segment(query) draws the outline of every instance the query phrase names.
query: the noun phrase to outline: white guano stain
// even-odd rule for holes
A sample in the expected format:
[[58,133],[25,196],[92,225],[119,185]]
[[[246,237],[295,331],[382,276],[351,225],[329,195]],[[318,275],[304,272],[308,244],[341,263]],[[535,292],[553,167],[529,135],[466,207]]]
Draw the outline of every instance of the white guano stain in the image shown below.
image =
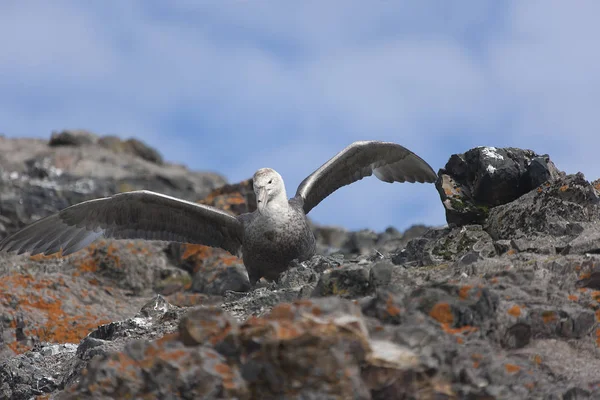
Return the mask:
[[499,154],[496,151],[498,150],[494,147],[484,147],[482,150],[483,155],[487,157],[496,159],[500,160],[504,160],[503,156]]

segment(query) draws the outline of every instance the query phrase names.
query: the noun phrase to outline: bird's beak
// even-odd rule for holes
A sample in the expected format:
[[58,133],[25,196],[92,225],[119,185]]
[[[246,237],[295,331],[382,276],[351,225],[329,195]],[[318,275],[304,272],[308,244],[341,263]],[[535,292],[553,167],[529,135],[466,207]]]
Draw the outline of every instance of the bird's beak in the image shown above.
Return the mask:
[[257,201],[257,206],[258,210],[262,213],[264,210],[266,206],[268,198],[268,193],[266,188],[261,188],[258,190]]

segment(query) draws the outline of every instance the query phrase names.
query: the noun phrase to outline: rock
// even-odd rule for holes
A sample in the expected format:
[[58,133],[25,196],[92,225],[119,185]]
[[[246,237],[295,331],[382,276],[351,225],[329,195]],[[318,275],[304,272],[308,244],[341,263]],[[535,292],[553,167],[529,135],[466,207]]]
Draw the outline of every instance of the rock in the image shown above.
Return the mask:
[[344,253],[349,254],[368,254],[374,251],[376,243],[378,239],[378,234],[371,230],[366,229],[355,232],[352,232],[349,236],[348,240],[344,243],[342,247]]
[[350,241],[348,231],[342,228],[323,226],[313,226],[313,232],[315,236],[317,244],[317,250],[319,254],[327,255],[344,251],[343,246]]
[[74,399],[94,397],[111,397],[116,396],[124,398],[191,398],[214,399],[230,398],[249,399],[247,387],[238,370],[230,367],[219,353],[208,347],[198,347],[191,351],[171,336],[166,336],[161,342],[150,342],[146,340],[129,341],[122,352],[115,352],[93,358],[79,381],[62,395],[60,399]]
[[249,281],[247,272],[244,266],[240,261],[231,265],[221,264],[215,264],[211,267],[206,269],[199,268],[194,275],[192,285],[192,290],[201,293],[219,295],[223,295],[228,291],[245,292],[249,290],[251,286]]
[[530,150],[511,148],[478,147],[461,154],[453,154],[444,168],[440,170],[436,185],[446,212],[446,219],[449,224],[460,226],[471,224],[480,224],[484,222],[491,208],[510,202],[548,181],[553,181],[564,175],[556,168],[547,155],[539,155]]
[[344,266],[336,269],[325,271],[321,276],[312,295],[317,297],[334,295],[344,298],[354,298],[365,295],[371,292],[372,288],[369,277],[369,270],[362,266],[353,265],[349,266]]
[[48,145],[53,147],[56,146],[79,146],[96,144],[98,141],[98,137],[94,134],[86,130],[76,129],[77,130],[66,129],[59,132],[55,131],[52,132]]
[[549,236],[556,240],[554,247],[561,251],[570,242],[577,237],[588,227],[593,228],[600,217],[600,197],[598,192],[581,174],[567,176],[543,185],[512,202],[492,209],[485,224],[485,229],[495,240],[506,239],[514,240],[525,238],[528,242],[542,236]]
[[152,163],[159,165],[163,165],[163,161],[162,157],[158,151],[148,146],[139,140],[131,138],[124,141],[116,136],[103,136],[98,140],[98,144],[116,153],[126,153],[134,155]]
[[393,255],[391,259],[396,264],[401,264],[411,266],[415,265],[419,266],[444,263],[447,262],[453,262],[470,253],[474,254],[476,258],[484,258],[493,257],[496,253],[493,241],[489,234],[479,225],[468,225],[458,228],[450,229],[446,228],[428,231],[422,238],[414,239],[408,242],[406,248]]
[[255,211],[257,207],[256,202],[256,198],[254,193],[251,179],[249,179],[236,184],[227,184],[215,189],[204,198],[199,201],[200,203],[213,206],[236,215]]

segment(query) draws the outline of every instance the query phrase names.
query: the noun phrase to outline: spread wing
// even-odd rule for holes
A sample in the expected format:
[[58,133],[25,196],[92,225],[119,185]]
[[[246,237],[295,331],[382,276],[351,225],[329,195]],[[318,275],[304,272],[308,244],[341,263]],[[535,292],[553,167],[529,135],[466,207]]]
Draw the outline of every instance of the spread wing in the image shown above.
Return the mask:
[[333,192],[343,186],[348,185],[365,177],[373,174],[379,179],[386,182],[411,182],[430,183],[436,181],[437,175],[433,170],[423,159],[404,147],[394,143],[375,141],[359,141],[351,144],[332,158],[301,182],[296,193],[296,198],[302,198],[304,212],[307,213]]
[[64,256],[82,249],[100,237],[123,239],[145,239],[200,244],[222,248],[235,255],[239,254],[243,238],[242,224],[235,217],[215,208],[148,191],[132,191],[76,204],[48,217],[41,219],[0,241],[0,251],[16,251],[20,254],[29,251],[32,255],[42,253],[46,255],[56,253],[62,249]]

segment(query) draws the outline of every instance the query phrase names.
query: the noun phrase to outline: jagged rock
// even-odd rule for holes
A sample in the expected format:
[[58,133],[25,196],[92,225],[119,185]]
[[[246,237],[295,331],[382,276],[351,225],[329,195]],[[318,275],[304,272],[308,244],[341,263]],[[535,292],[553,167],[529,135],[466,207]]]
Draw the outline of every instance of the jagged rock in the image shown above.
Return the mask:
[[451,229],[447,228],[429,230],[423,237],[411,240],[404,249],[392,256],[392,260],[395,264],[414,265],[418,266],[452,262],[470,253],[482,258],[493,257],[496,253],[493,241],[489,234],[479,225],[469,225],[458,228]]
[[227,365],[223,356],[209,347],[198,347],[191,351],[171,336],[165,336],[162,341],[154,342],[139,340],[127,342],[124,351],[100,355],[91,360],[84,374],[77,383],[57,398],[62,399],[75,399],[92,397],[131,398],[192,398],[213,399],[234,398],[249,399],[246,383],[242,378],[238,370]]
[[480,224],[484,222],[491,208],[514,200],[537,187],[545,182],[555,180],[563,175],[553,164],[548,155],[539,155],[530,150],[511,148],[478,147],[461,154],[453,154],[444,168],[439,171],[436,185],[446,212],[446,219],[449,224],[460,226],[471,224]]
[[370,293],[373,289],[369,278],[369,269],[359,265],[350,265],[326,271],[322,274],[314,290],[313,295],[317,297],[322,296],[339,296],[343,298],[355,298],[360,296],[364,296]]
[[342,228],[326,226],[313,226],[313,230],[317,243],[317,250],[319,254],[327,255],[344,251],[343,247],[349,240],[349,232]]
[[248,179],[239,183],[233,184],[227,184],[217,188],[210,193],[204,198],[199,201],[200,203],[213,206],[228,212],[234,215],[238,215],[255,211],[257,207],[255,194],[253,190],[252,180]]
[[[561,251],[587,228],[593,229],[600,219],[600,194],[580,173],[561,178],[551,183],[547,183],[509,203],[492,209],[486,222],[485,229],[495,240],[505,239],[514,241],[520,239],[527,241],[536,240],[541,237],[551,237],[555,242],[552,246]],[[576,241],[575,246],[579,246]],[[528,246],[532,248],[537,246]]]
[[98,139],[97,143],[101,146],[111,150],[116,153],[126,153],[131,154],[158,165],[163,165],[163,159],[158,151],[148,146],[139,140],[131,138],[124,141],[116,136],[104,136]]
[[214,264],[210,267],[204,268],[199,268],[194,275],[191,287],[193,291],[206,294],[223,295],[228,291],[245,292],[249,290],[251,286],[249,281],[247,272],[244,266],[241,262],[237,262],[231,265],[225,264]]
[[350,233],[349,237],[342,247],[343,252],[349,254],[368,254],[372,252],[378,239],[377,233],[371,230],[364,229],[359,231]]
[[53,131],[50,139],[48,143],[49,146],[77,146],[97,144],[98,140],[98,136],[86,130],[76,129],[77,130],[66,129],[59,132]]

